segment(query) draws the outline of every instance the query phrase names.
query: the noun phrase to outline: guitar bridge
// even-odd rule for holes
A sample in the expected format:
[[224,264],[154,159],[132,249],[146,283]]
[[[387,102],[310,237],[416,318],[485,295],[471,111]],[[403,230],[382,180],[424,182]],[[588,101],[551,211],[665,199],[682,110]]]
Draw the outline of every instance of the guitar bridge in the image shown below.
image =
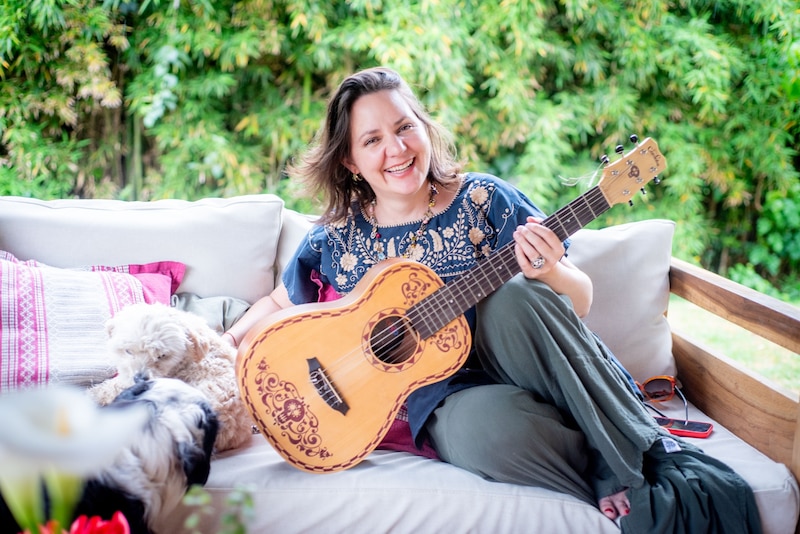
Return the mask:
[[349,407],[336,390],[333,384],[325,372],[317,358],[307,358],[309,369],[309,377],[312,384],[322,399],[333,409],[345,415],[349,409]]

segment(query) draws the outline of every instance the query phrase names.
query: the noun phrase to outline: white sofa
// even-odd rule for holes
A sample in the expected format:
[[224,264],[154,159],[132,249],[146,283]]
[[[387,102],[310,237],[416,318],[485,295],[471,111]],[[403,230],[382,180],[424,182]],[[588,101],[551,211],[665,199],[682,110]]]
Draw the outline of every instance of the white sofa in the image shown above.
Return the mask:
[[[87,385],[113,373],[104,357],[102,322],[123,302],[109,286],[121,281],[102,279],[108,267],[157,264],[158,268],[118,268],[118,278],[136,278],[138,284],[158,286],[146,298],[165,299],[164,292],[191,292],[203,297],[226,296],[252,301],[269,292],[311,222],[308,217],[284,208],[282,200],[269,194],[189,202],[173,200],[134,203],[106,200],[61,200],[45,202],[26,198],[0,197],[0,251],[6,252],[0,279],[0,297],[4,331],[0,336],[0,392],[18,386],[20,382],[59,381]],[[253,500],[255,514],[249,521],[249,533],[489,532],[494,533],[536,532],[619,533],[619,525],[605,518],[595,507],[552,491],[490,482],[446,464],[405,453],[377,450],[351,470],[325,475],[301,472],[283,461],[259,435],[254,435],[248,446],[215,457],[207,486],[216,512],[201,522],[203,532],[217,532],[226,497],[235,488],[246,488]],[[596,301],[586,322],[597,331],[636,378],[675,373],[669,326],[664,315],[669,297],[669,270],[674,222],[653,220],[597,230],[581,230],[573,237],[570,258],[593,277]],[[800,510],[800,494],[796,480],[785,465],[774,462],[717,424],[711,438],[694,442],[738,471],[753,487],[766,533],[787,534],[795,531]],[[34,351],[14,336],[18,318],[45,323]],[[159,532],[173,534],[184,532],[183,521],[194,509],[184,506],[161,518]],[[671,414],[683,414],[683,404],[676,399],[659,408]],[[711,421],[692,405],[690,418]],[[95,265],[95,272],[74,269]],[[29,298],[40,299],[34,307]]]

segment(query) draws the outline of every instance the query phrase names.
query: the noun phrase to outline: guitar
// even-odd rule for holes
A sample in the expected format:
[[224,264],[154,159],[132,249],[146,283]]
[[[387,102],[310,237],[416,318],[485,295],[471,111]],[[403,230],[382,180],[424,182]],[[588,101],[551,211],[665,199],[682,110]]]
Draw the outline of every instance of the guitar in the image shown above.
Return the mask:
[[[372,267],[350,293],[337,301],[294,306],[266,317],[248,332],[241,344],[237,364],[237,376],[242,397],[260,431],[281,456],[292,465],[308,472],[325,473],[348,469],[361,461],[380,444],[405,400],[414,390],[452,375],[464,364],[471,347],[471,334],[463,313],[520,272],[511,240],[459,278],[446,284],[427,266],[401,258],[390,258]],[[611,164],[606,156],[600,183],[542,221],[563,240],[618,203],[626,201],[667,167],[656,143],[648,138],[641,143],[632,135],[636,147]]]

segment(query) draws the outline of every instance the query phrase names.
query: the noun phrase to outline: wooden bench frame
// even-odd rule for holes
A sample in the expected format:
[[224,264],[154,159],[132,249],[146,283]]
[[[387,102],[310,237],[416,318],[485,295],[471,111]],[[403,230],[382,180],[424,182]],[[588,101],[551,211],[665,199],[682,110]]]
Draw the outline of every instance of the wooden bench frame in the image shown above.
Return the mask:
[[[673,353],[677,363],[678,374],[690,400],[706,414],[775,461],[786,464],[800,481],[800,398],[797,393],[786,391],[730,359],[690,339],[679,331],[673,330]],[[800,354],[800,309],[791,305],[740,285],[689,263],[673,258],[670,271],[670,290],[674,294],[791,351]],[[794,531],[800,532],[800,523]]]

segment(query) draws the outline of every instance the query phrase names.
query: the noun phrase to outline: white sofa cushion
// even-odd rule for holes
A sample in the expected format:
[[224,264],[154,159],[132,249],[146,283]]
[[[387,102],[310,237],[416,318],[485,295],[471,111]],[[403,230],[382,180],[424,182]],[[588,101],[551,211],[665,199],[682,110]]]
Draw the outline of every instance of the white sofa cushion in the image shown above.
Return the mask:
[[15,197],[0,197],[0,250],[7,250],[21,259],[32,259],[57,267],[73,267],[102,263],[108,265],[175,260],[185,264],[187,269],[179,291],[194,293],[204,297],[217,296],[235,297],[252,302],[273,290],[277,249],[281,228],[283,201],[275,195],[252,195],[226,199],[210,198],[192,202],[177,200],[162,200],[150,202],[131,202],[95,199],[91,200],[71,199],[45,201]]
[[659,375],[675,375],[676,368],[673,356],[670,328],[666,316],[669,299],[669,271],[675,222],[667,220],[655,219],[613,226],[597,230],[582,229],[574,234],[568,257],[593,279],[594,297],[591,310],[585,319],[586,324],[599,335],[633,376],[640,381]]

